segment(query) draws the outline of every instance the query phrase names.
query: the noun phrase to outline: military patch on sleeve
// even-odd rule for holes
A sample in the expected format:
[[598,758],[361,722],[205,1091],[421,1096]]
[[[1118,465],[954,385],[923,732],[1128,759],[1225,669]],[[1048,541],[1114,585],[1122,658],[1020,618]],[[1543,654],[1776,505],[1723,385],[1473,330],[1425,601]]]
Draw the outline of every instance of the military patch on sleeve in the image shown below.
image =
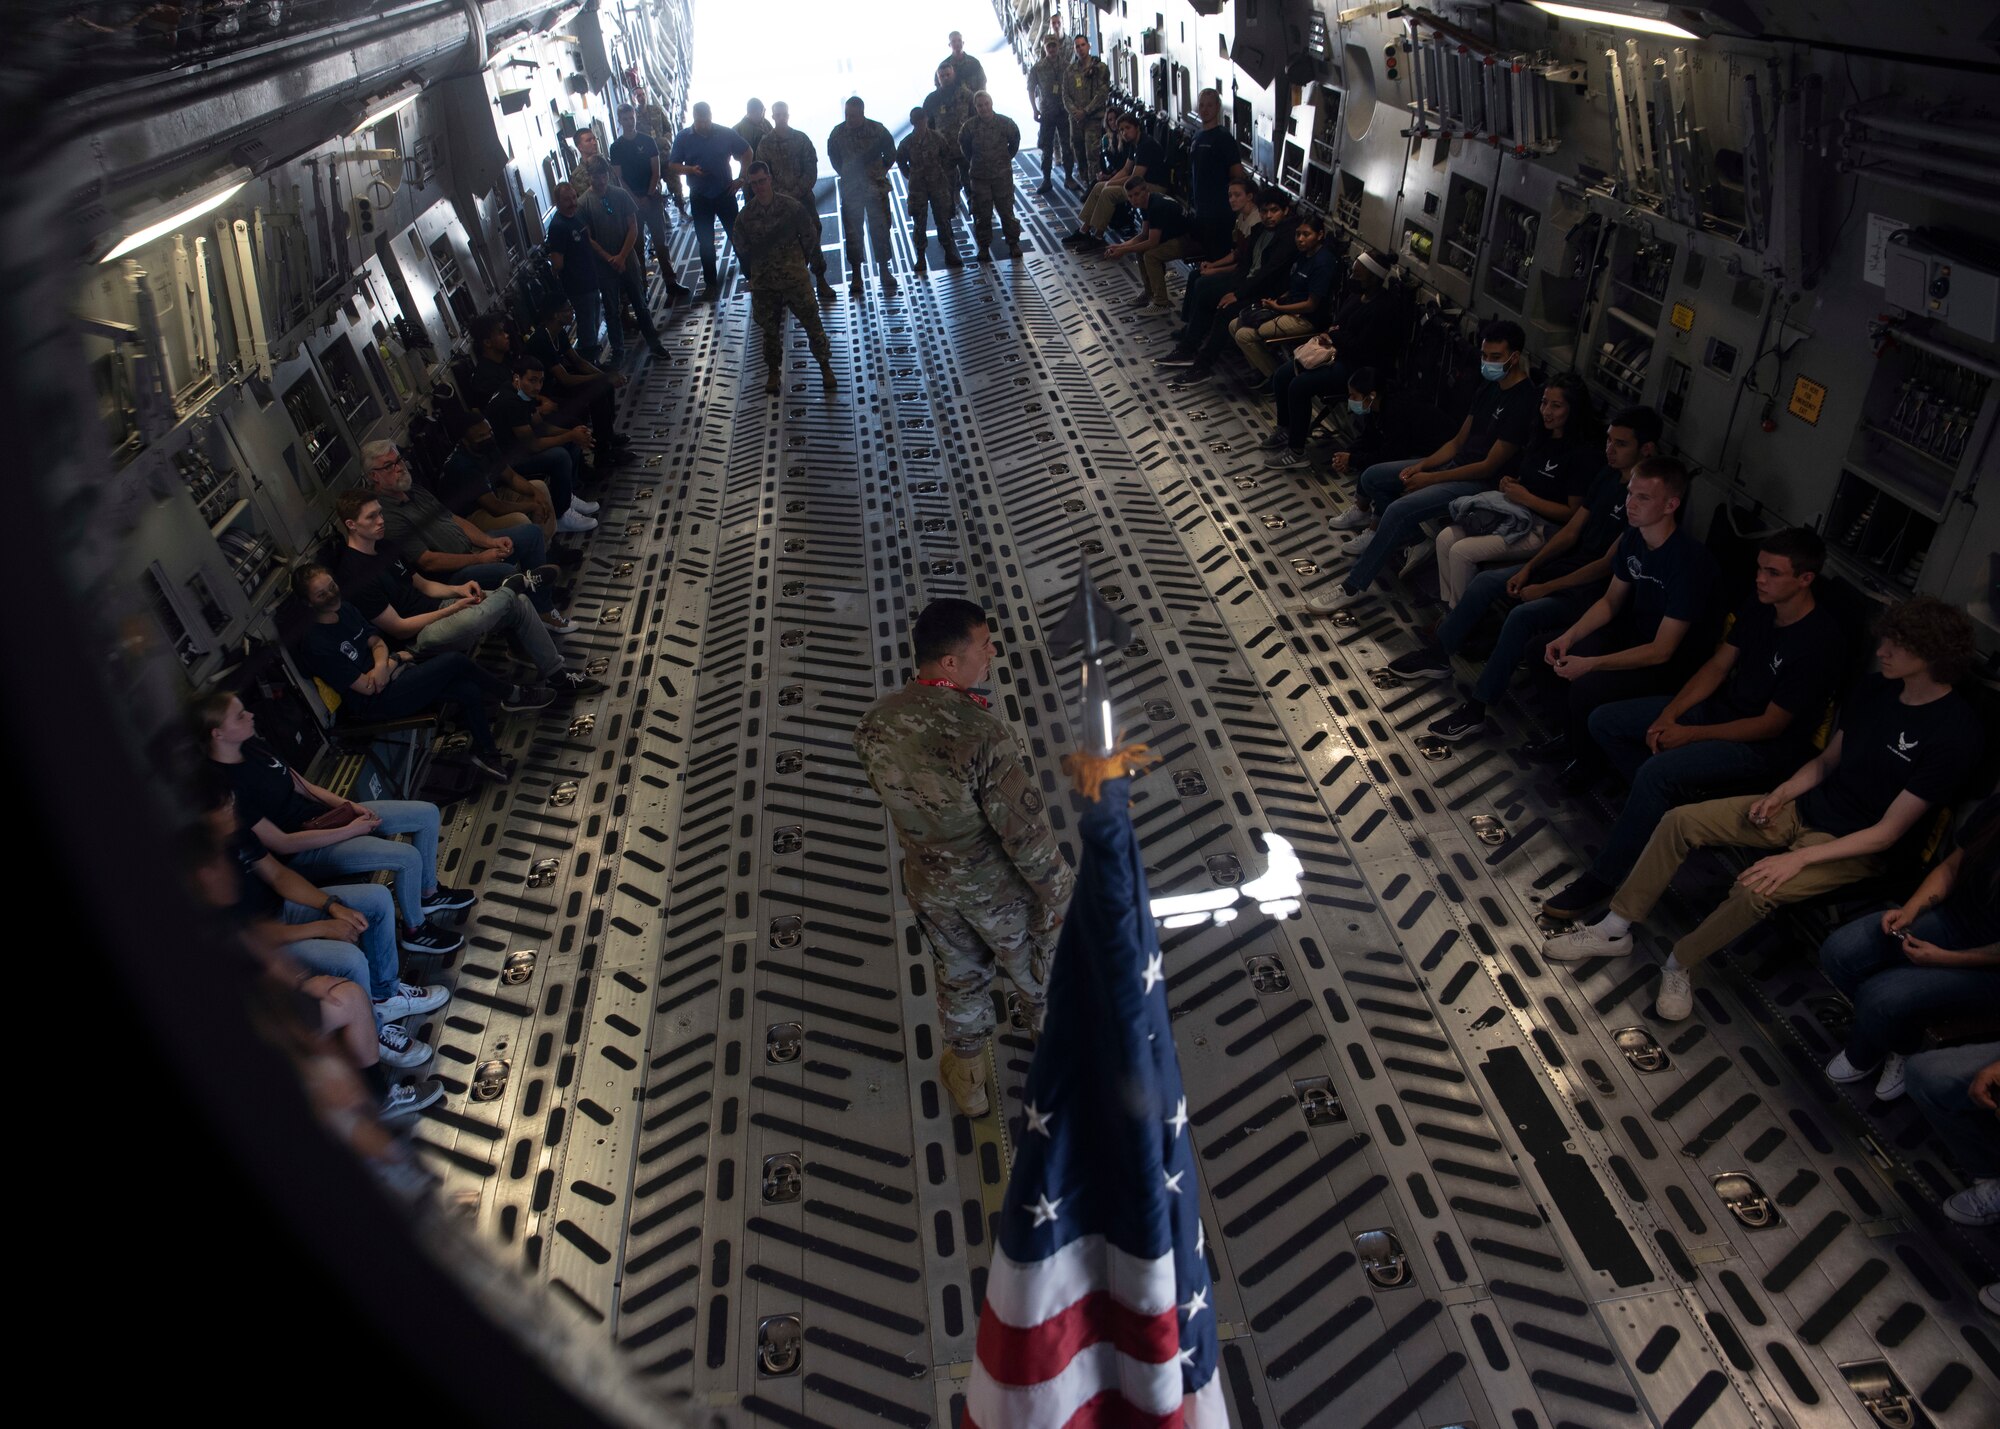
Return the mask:
[[1044,808],[1044,801],[1042,795],[1036,790],[1031,787],[1024,791],[1020,801],[1021,807],[1030,814],[1040,814]]

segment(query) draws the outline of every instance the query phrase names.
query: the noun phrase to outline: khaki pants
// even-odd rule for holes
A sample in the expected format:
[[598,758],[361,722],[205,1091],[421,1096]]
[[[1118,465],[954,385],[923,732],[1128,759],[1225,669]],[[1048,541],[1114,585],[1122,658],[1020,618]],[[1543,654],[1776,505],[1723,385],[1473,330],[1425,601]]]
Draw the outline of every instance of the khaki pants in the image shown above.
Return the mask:
[[[1783,852],[1831,842],[1835,836],[1802,824],[1794,802],[1777,811],[1761,829],[1747,817],[1759,796],[1743,796],[1683,805],[1672,809],[1658,825],[1641,856],[1611,901],[1611,910],[1635,924],[1647,917],[1690,851],[1699,847],[1721,846]],[[1692,967],[1755,926],[1780,905],[1801,902],[1879,872],[1887,862],[1881,854],[1835,859],[1809,866],[1771,894],[1754,893],[1741,883],[1733,883],[1725,899],[1703,922],[1676,943],[1673,954],[1683,968]]]
[[1122,186],[1115,187],[1106,182],[1098,182],[1092,186],[1081,207],[1080,226],[1086,232],[1101,235],[1116,216],[1119,207],[1127,201]]
[[1146,290],[1154,307],[1171,307],[1166,268],[1167,264],[1180,258],[1189,246],[1185,237],[1167,240],[1139,254]]
[[1538,524],[1529,534],[1511,542],[1497,535],[1468,536],[1456,525],[1447,525],[1436,538],[1440,594],[1447,607],[1455,606],[1463,597],[1473,578],[1485,562],[1519,562],[1534,554],[1545,543],[1546,529]]
[[1268,341],[1306,335],[1314,330],[1312,322],[1303,315],[1284,314],[1250,329],[1239,321],[1231,321],[1230,331],[1249,364],[1263,376],[1269,377],[1276,369],[1278,360],[1266,345]]

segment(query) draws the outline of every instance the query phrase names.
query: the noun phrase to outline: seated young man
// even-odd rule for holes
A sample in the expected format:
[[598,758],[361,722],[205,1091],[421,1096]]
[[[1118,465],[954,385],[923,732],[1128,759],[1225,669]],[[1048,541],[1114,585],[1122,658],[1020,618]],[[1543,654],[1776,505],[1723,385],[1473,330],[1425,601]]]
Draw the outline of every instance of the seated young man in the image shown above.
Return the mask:
[[410,650],[391,652],[378,630],[343,596],[338,583],[324,566],[308,563],[293,574],[292,591],[311,616],[295,647],[302,668],[341,696],[343,711],[364,722],[396,720],[454,705],[472,741],[471,766],[501,783],[514,778],[514,766],[500,752],[486,717],[484,699],[491,694],[509,711],[545,709],[557,696],[546,687],[513,685],[486,671],[461,652],[445,652],[418,663]]
[[[1212,277],[1198,278],[1187,285],[1191,299],[1173,349],[1155,363],[1160,367],[1188,369],[1172,385],[1182,387],[1208,380],[1225,345],[1233,344],[1232,319],[1268,301],[1282,300],[1290,273],[1301,259],[1296,234],[1297,220],[1291,195],[1269,187],[1258,194],[1258,221],[1246,240],[1239,240],[1226,269]],[[1232,181],[1231,195],[1250,185],[1248,177]]]
[[1927,595],[1892,606],[1877,624],[1879,677],[1866,678],[1843,704],[1836,731],[1825,749],[1767,795],[1727,798],[1680,806],[1667,813],[1601,919],[1547,941],[1543,952],[1552,962],[1618,956],[1634,950],[1633,928],[1649,915],[1689,852],[1698,847],[1723,846],[1770,851],[1740,874],[1720,906],[1676,944],[1665,965],[1656,1011],[1664,1021],[1684,1020],[1692,1008],[1690,969],[1767,917],[1778,906],[1815,897],[1881,871],[1891,850],[1934,806],[1950,803],[1979,762],[1982,738],[1973,705],[1952,687],[1972,668],[1977,652],[1970,620],[1963,612]]
[[1570,758],[1564,781],[1579,784],[1598,769],[1598,756],[1588,737],[1587,718],[1599,705],[1677,689],[1705,649],[1695,632],[1714,629],[1712,602],[1719,579],[1711,553],[1679,522],[1691,481],[1685,466],[1673,458],[1655,456],[1638,465],[1626,490],[1628,529],[1614,552],[1609,580],[1602,595],[1544,649],[1545,663],[1568,684],[1563,730],[1522,748],[1530,759]]
[[460,397],[467,410],[476,413],[513,385],[513,362],[516,356],[510,323],[501,313],[483,313],[474,317],[467,326],[472,362],[471,371]]
[[1358,498],[1374,512],[1378,527],[1361,550],[1354,567],[1333,591],[1308,597],[1307,607],[1321,613],[1335,613],[1362,600],[1392,559],[1399,557],[1426,519],[1443,514],[1454,499],[1491,487],[1512,471],[1515,460],[1536,429],[1540,390],[1528,380],[1522,328],[1510,321],[1489,322],[1480,335],[1482,385],[1456,435],[1427,457],[1381,462],[1362,472],[1357,484]]
[[1107,248],[1103,236],[1126,202],[1126,184],[1133,178],[1145,178],[1157,184],[1165,179],[1165,159],[1159,142],[1144,136],[1140,119],[1128,113],[1118,118],[1113,129],[1115,139],[1109,156],[1110,171],[1104,179],[1092,185],[1080,209],[1079,227],[1061,240],[1063,246],[1085,254]]
[[577,549],[553,544],[558,520],[546,483],[530,481],[511,468],[483,415],[454,415],[450,423],[458,438],[437,479],[437,495],[446,509],[485,532],[501,534],[518,543],[522,537],[521,526],[532,525],[539,530],[547,559],[560,566],[580,565],[584,555]]
[[248,933],[282,949],[307,972],[349,980],[369,992],[382,1060],[397,1068],[419,1065],[431,1055],[430,1047],[409,1037],[399,1022],[410,1016],[437,1011],[451,998],[448,988],[410,984],[401,980],[394,936],[395,910],[387,888],[367,883],[318,888],[267,851],[242,824],[226,779],[211,785],[209,819],[236,869],[240,892],[230,912]]
[[[1174,332],[1175,354],[1186,354],[1190,360],[1200,338],[1192,329],[1200,313],[1205,333],[1208,318],[1254,262],[1260,238],[1267,248],[1270,234],[1264,224],[1256,182],[1246,175],[1232,177],[1227,187],[1227,200],[1234,219],[1230,252],[1202,260],[1191,270],[1183,295],[1181,309],[1182,326]],[[1171,365],[1165,359],[1155,359],[1155,365]]]
[[543,392],[554,404],[552,419],[557,426],[571,425],[588,416],[597,466],[600,470],[633,461],[628,439],[616,430],[616,391],[626,386],[628,380],[622,372],[605,372],[587,361],[576,348],[571,331],[578,317],[574,301],[560,291],[544,298],[538,308],[536,329],[524,340],[526,353],[542,362],[545,374]]
[[446,586],[416,574],[400,557],[380,546],[386,531],[381,501],[366,489],[350,489],[336,499],[336,523],[346,539],[328,550],[326,566],[355,606],[389,637],[409,644],[420,657],[443,651],[472,652],[489,633],[503,631],[513,652],[534,666],[537,680],[565,699],[602,690],[604,684],[566,667],[548,629],[528,602],[507,586],[488,594],[474,580]]
[[1140,232],[1135,238],[1105,247],[1102,255],[1110,260],[1137,255],[1146,289],[1132,301],[1132,306],[1169,310],[1171,305],[1165,264],[1182,256],[1192,239],[1192,220],[1181,202],[1154,188],[1147,180],[1141,178],[1128,181],[1124,194],[1140,215]]
[[1318,331],[1332,321],[1332,290],[1341,268],[1325,241],[1324,220],[1309,212],[1298,217],[1294,230],[1297,255],[1286,278],[1283,292],[1242,311],[1230,321],[1228,330],[1248,364],[1258,375],[1258,390],[1266,386],[1280,359],[1270,345]]
[[545,483],[558,516],[556,531],[567,535],[595,529],[598,505],[577,493],[588,471],[582,457],[591,439],[586,426],[556,427],[544,417],[544,366],[537,357],[523,356],[515,360],[510,386],[490,400],[482,414],[491,428],[509,466],[530,479]]
[[1853,1020],[1841,1051],[1826,1065],[1826,1076],[1841,1085],[1876,1079],[1875,1096],[1887,1102],[1905,1090],[1905,1058],[1921,1049],[1928,1026],[1963,1012],[1981,1011],[2000,1019],[2000,796],[1989,795],[1960,830],[1956,847],[1925,878],[1906,902],[1883,912],[1866,914],[1830,934],[1819,953],[1821,970],[1852,1004]]
[[[1393,259],[1363,251],[1357,255],[1351,268],[1345,297],[1326,331],[1293,349],[1271,375],[1275,428],[1260,445],[1269,453],[1265,465],[1279,469],[1304,465],[1304,449],[1313,424],[1315,400],[1336,397],[1348,386],[1353,375],[1390,360],[1400,301],[1385,283],[1393,268]],[[1328,355],[1314,365],[1301,365],[1301,357],[1323,345]]]
[[[383,799],[360,804],[338,797],[290,769],[268,745],[256,737],[255,718],[233,692],[221,691],[202,696],[193,709],[196,732],[212,769],[232,787],[239,821],[265,849],[280,857],[297,873],[353,874],[386,871],[395,873],[394,891],[401,916],[399,942],[406,951],[443,954],[463,946],[463,935],[430,925],[432,916],[465,911],[475,901],[472,892],[443,885],[436,876],[441,813],[434,803]],[[396,835],[409,835],[413,842],[400,842]]]
[[1489,568],[1475,576],[1439,627],[1433,644],[1390,661],[1389,669],[1408,678],[1449,677],[1452,657],[1462,650],[1489,610],[1505,599],[1519,602],[1507,615],[1469,699],[1427,727],[1430,734],[1448,742],[1462,742],[1487,730],[1486,710],[1506,693],[1523,658],[1557,632],[1570,626],[1608,584],[1613,549],[1629,529],[1626,506],[1627,486],[1639,461],[1652,458],[1661,427],[1659,416],[1647,408],[1628,408],[1614,415],[1607,429],[1604,466],[1569,521],[1519,568]]
[[1753,600],[1739,611],[1725,639],[1673,696],[1648,696],[1601,705],[1587,716],[1589,735],[1631,787],[1617,819],[1588,869],[1544,904],[1544,913],[1575,920],[1599,907],[1628,873],[1666,809],[1698,798],[1772,787],[1811,754],[1811,738],[1841,683],[1845,640],[1837,619],[1815,600],[1814,587],[1826,553],[1819,535],[1805,527],[1774,532],[1758,546]]
[[560,568],[545,562],[546,540],[539,526],[523,522],[515,532],[496,536],[448,510],[438,497],[415,483],[406,461],[392,441],[371,441],[364,446],[364,474],[369,487],[381,502],[385,526],[384,546],[425,577],[476,581],[483,590],[515,589],[523,593],[553,633],[567,633],[575,627],[555,608],[554,586]]

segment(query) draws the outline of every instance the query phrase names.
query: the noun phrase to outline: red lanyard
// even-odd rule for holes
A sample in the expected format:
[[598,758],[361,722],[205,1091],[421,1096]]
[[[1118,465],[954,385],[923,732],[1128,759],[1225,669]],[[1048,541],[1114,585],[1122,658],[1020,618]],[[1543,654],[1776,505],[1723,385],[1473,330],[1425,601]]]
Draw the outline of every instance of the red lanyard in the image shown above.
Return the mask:
[[971,691],[947,679],[934,679],[916,678],[912,683],[931,687],[952,689],[965,695],[983,709],[990,708],[990,700]]

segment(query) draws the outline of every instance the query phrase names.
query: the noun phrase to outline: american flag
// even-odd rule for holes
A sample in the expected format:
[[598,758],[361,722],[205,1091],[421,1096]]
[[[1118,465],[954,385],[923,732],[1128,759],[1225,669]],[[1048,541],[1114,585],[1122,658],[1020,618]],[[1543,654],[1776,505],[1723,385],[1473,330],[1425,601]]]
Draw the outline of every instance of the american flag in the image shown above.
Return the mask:
[[1088,1429],[1092,1426],[1228,1429],[1217,1373],[1218,1342],[1187,1107],[1168,1015],[1162,960],[1137,843],[1127,811],[1128,779],[1108,781],[1079,821],[1082,863],[1051,971],[1045,1024],[1026,1083],[1020,1133],[977,1333],[977,1357],[968,1390],[963,1429]]

